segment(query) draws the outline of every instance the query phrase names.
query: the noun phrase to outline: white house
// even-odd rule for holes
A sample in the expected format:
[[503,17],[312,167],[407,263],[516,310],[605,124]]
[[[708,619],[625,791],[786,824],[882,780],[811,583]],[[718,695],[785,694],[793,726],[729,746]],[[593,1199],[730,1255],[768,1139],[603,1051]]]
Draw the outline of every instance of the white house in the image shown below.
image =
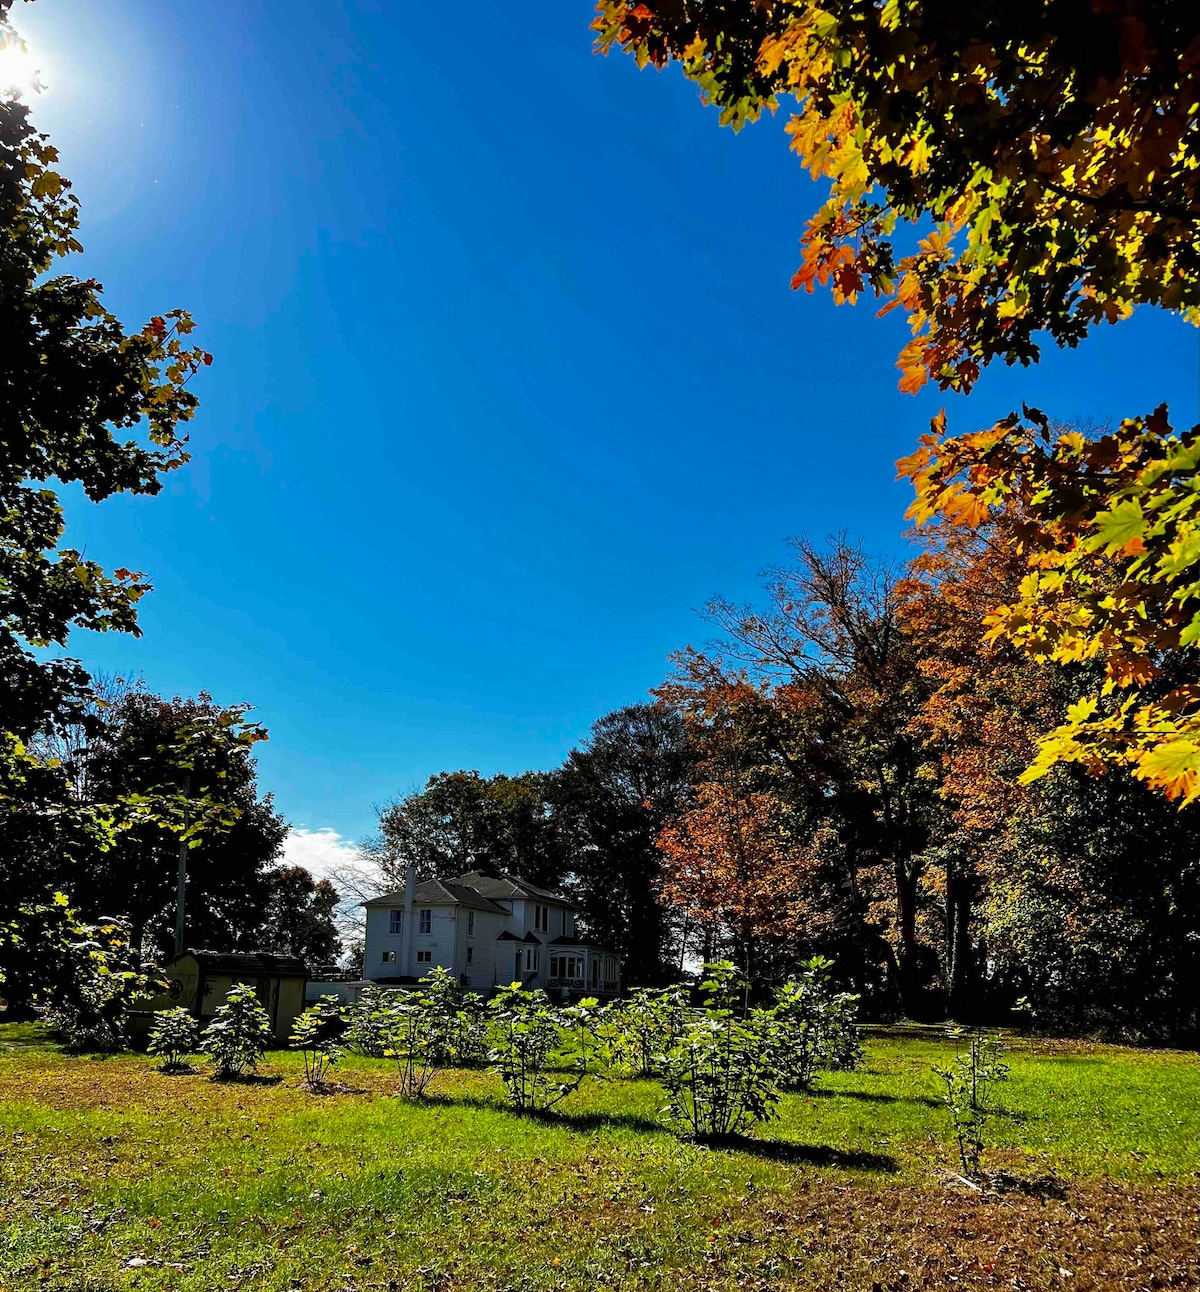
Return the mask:
[[515,877],[471,872],[446,880],[414,881],[411,870],[406,888],[366,901],[364,979],[382,985],[412,982],[439,965],[453,973],[464,987],[487,994],[495,987],[518,981],[528,987],[545,989],[555,996],[560,994],[609,996],[619,992],[621,961],[614,952],[581,939],[576,933],[575,908],[568,899]]

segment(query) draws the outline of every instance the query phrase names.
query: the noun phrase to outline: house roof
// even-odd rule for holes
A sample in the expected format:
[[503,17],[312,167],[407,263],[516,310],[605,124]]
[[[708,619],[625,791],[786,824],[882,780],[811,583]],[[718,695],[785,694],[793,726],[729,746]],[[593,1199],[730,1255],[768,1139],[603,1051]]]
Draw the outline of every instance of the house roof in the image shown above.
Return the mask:
[[488,898],[494,899],[499,898],[508,900],[539,896],[573,908],[574,904],[560,894],[533,884],[517,877],[501,873],[490,875],[475,870],[455,877],[454,883],[466,885]]
[[[459,880],[435,880],[422,881],[414,887],[413,904],[422,906],[455,905],[506,915],[510,913],[472,887],[464,884]],[[403,905],[405,895],[403,888],[363,902],[363,907],[394,907]]]
[[256,975],[257,976],[308,977],[307,964],[299,957],[263,952],[221,952],[202,949],[188,949],[184,954],[194,957],[202,969],[208,972]]
[[[417,884],[414,889],[413,904],[426,906],[443,905],[458,905],[505,915],[511,914],[503,907],[498,905],[495,899],[506,900],[529,898],[543,898],[573,908],[573,904],[564,897],[515,877],[502,874],[489,875],[474,871],[445,880],[428,880]],[[362,905],[369,908],[402,906],[404,900],[404,889],[399,889],[365,901]]]
[[526,932],[522,937],[518,937],[509,931],[505,930],[497,936],[497,941],[510,941],[528,943],[532,943],[536,945],[542,945],[541,940],[530,931]]

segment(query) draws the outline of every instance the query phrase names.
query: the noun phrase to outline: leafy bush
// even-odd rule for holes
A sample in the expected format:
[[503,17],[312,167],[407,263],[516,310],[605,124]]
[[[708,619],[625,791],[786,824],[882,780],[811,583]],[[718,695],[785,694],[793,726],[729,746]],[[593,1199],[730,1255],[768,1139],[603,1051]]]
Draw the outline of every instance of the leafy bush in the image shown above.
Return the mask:
[[255,1068],[272,1038],[270,1022],[253,989],[245,984],[235,984],[226,995],[225,1002],[219,1007],[203,1033],[203,1049],[214,1061],[218,1080],[242,1075]]
[[353,1010],[349,1035],[352,1042],[363,1053],[390,1058],[395,1062],[400,1080],[400,1093],[406,1098],[418,1098],[425,1093],[437,1072],[449,1062],[454,1052],[457,1025],[456,1012],[446,990],[446,978],[453,987],[453,979],[442,969],[435,975],[421,981],[417,988],[385,992],[368,989]]
[[1003,1060],[1004,1048],[998,1038],[978,1033],[967,1034],[962,1028],[951,1028],[948,1033],[956,1042],[956,1056],[947,1067],[934,1066],[933,1070],[942,1080],[944,1087],[943,1099],[951,1115],[963,1174],[971,1179],[979,1175],[984,1145],[985,1124],[995,1110],[993,1099],[995,1083],[1007,1079],[1009,1068]]
[[610,1059],[617,1067],[631,1075],[647,1077],[656,1075],[664,1055],[668,1053],[683,1032],[689,1013],[686,991],[678,986],[660,990],[636,989],[625,998],[612,1001],[602,1012],[602,1032]]
[[335,995],[325,995],[295,1020],[290,1039],[290,1048],[302,1050],[306,1082],[311,1090],[320,1090],[325,1084],[329,1071],[337,1062],[345,1048],[342,1042],[347,1030],[347,1024],[343,1016],[341,1004]]
[[775,996],[776,1060],[784,1087],[790,1089],[810,1089],[817,1068],[852,1069],[861,1064],[863,1051],[856,1023],[858,996],[848,993],[833,993],[830,981],[832,962],[819,956],[801,964],[799,976],[778,989]]
[[25,935],[30,944],[37,942],[43,956],[52,951],[55,964],[34,998],[43,1006],[43,1018],[63,1044],[73,1050],[120,1051],[128,1048],[128,1024],[135,1005],[161,985],[140,969],[123,924],[112,919],[88,925],[79,922],[61,894],[56,894],[53,904],[28,910]]
[[196,1052],[199,1038],[199,1026],[197,1021],[186,1008],[179,1007],[157,1013],[149,1033],[148,1052],[162,1059],[160,1070],[169,1073],[188,1071],[187,1057]]
[[731,962],[705,965],[707,976],[700,989],[705,999],[699,1009],[691,1011],[679,1037],[662,1060],[659,1074],[668,1095],[663,1111],[669,1125],[678,1132],[697,1139],[717,1139],[742,1134],[757,1123],[773,1117],[781,1078],[777,1063],[777,1024],[773,1010],[756,1010],[743,1019],[737,1015],[737,999],[744,986]]
[[487,1063],[490,1048],[487,1001],[480,993],[468,992],[462,995],[459,1006],[455,1042],[456,1062],[462,1066],[480,1066]]
[[345,1013],[348,1026],[345,1039],[347,1047],[367,1057],[383,1058],[388,1045],[388,1041],[384,1023],[389,1005],[398,993],[371,986],[364,989],[358,1000],[349,1006]]
[[554,1008],[544,990],[526,991],[516,982],[499,990],[489,1002],[491,1048],[489,1054],[490,1067],[502,1078],[509,1103],[518,1112],[546,1112],[580,1087],[587,1074],[594,1072],[599,1049],[595,1028],[598,1020],[597,1001],[591,997],[570,1008]]
[[438,1066],[478,1064],[486,1060],[488,1047],[486,1001],[478,993],[463,993],[453,974],[439,965],[420,981],[421,1001],[434,1035],[443,1048],[433,1056]]

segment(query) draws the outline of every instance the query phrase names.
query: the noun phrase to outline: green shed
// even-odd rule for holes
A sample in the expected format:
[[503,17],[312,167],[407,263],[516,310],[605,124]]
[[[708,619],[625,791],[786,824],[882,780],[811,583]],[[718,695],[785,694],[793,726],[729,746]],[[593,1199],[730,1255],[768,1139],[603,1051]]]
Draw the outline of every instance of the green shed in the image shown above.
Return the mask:
[[154,1012],[182,1006],[186,1008],[204,1025],[209,1021],[233,984],[251,985],[269,1017],[276,1040],[286,1044],[295,1018],[305,1009],[305,993],[308,977],[307,965],[301,958],[264,952],[220,952],[190,949],[162,967],[162,975],[167,981],[167,990],[153,999],[149,1009]]

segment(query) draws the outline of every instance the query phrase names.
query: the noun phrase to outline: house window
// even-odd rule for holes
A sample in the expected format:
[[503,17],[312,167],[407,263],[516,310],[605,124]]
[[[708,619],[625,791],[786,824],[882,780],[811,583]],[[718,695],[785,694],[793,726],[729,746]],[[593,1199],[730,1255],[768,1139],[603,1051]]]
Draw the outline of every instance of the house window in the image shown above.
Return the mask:
[[419,920],[418,932],[421,934],[431,934],[432,910],[427,908],[422,909],[418,912]]
[[551,955],[549,962],[549,977],[557,979],[582,980],[582,961],[580,957],[572,955]]
[[396,953],[393,951],[384,951],[382,954],[382,963],[394,963],[396,960]]
[[549,926],[549,908],[544,905],[535,905],[535,929],[539,932],[548,932]]
[[538,972],[540,965],[540,950],[537,948],[530,948],[527,953],[527,969],[531,972]]
[[402,929],[403,913],[403,909],[392,909],[389,913],[390,917],[389,922],[389,932],[394,935],[401,933]]
[[432,963],[432,950],[418,950],[416,953],[416,959],[417,963]]
[[469,964],[473,963],[473,959],[474,947],[469,945],[466,949],[466,963]]
[[476,921],[476,912],[473,910],[468,911],[467,924],[467,929],[468,935],[472,935],[475,933]]
[[590,984],[594,986],[597,985],[599,977],[599,958],[592,958],[590,961]]

